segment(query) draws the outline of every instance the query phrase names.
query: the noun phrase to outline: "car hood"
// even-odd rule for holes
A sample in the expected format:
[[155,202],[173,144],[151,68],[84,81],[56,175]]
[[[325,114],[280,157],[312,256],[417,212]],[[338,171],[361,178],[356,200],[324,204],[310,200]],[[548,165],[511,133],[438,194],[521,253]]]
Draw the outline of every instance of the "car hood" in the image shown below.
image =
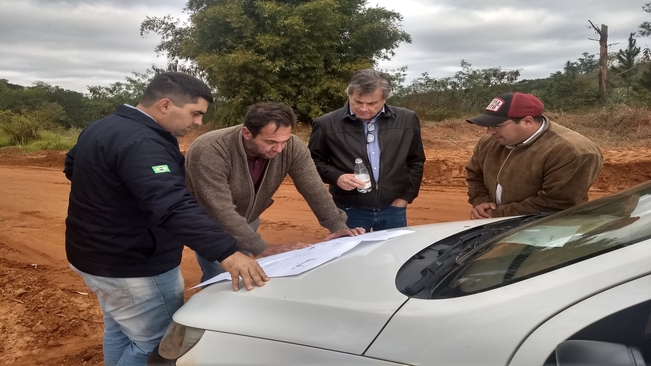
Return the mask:
[[399,268],[412,256],[425,247],[445,237],[467,228],[484,224],[489,220],[476,220],[409,227],[412,233],[379,242],[364,242],[338,258],[297,276],[271,279],[265,286],[249,291],[233,292],[230,281],[212,285],[194,295],[174,316],[174,321],[185,326],[306,345],[356,354],[362,354],[384,327],[392,316],[408,299],[396,289],[395,280]]

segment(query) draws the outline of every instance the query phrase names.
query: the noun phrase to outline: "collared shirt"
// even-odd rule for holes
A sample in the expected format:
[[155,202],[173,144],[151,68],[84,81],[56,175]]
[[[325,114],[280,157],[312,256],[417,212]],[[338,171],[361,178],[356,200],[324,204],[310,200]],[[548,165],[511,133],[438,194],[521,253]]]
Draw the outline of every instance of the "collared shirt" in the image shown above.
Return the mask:
[[142,110],[134,106],[127,104],[122,104],[125,106],[139,111],[145,115],[158,123],[155,119],[148,114]]
[[[366,142],[367,150],[367,155],[370,163],[373,176],[376,183],[379,182],[380,164],[380,157],[381,153],[379,141],[379,124],[376,124],[377,119],[381,114],[385,112],[384,105],[382,110],[375,115],[371,120],[367,122],[362,120],[364,128],[364,137]],[[375,127],[373,131],[369,131],[369,127],[372,123]],[[369,135],[373,135],[373,142],[368,142]],[[354,115],[353,111],[351,109],[349,114]]]
[[509,146],[504,146],[509,149],[513,149],[520,146],[524,146],[528,144],[535,139],[541,134],[542,134],[546,127],[548,123],[545,117],[543,117],[543,120],[540,127],[539,128],[534,134],[524,141],[515,145]]
[[262,180],[262,177],[269,160],[261,157],[247,157],[247,161],[249,170],[254,187],[257,193],[259,187]]

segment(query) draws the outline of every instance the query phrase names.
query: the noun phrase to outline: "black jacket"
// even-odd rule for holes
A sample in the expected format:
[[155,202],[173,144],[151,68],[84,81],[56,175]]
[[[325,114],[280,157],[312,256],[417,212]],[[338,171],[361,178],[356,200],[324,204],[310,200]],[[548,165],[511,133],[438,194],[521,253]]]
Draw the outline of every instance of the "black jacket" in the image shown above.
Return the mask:
[[378,183],[371,174],[373,189],[370,193],[359,193],[356,189],[346,191],[339,188],[335,182],[341,175],[353,172],[355,158],[362,158],[366,167],[370,167],[366,146],[363,122],[350,113],[348,101],[343,108],[314,119],[309,145],[312,158],[323,181],[328,184],[335,203],[342,206],[371,210],[385,209],[397,198],[402,198],[410,203],[417,197],[421,183],[425,158],[421,138],[419,120],[415,113],[407,109],[385,105],[385,110],[375,122],[378,127],[380,150],[380,171]]
[[179,150],[177,139],[144,113],[129,106],[119,106],[114,114],[92,124],[83,130],[76,145],[67,153],[64,172],[71,183],[68,213],[66,221],[66,251],[69,262],[81,271],[94,275],[108,277],[148,277],[163,273],[180,265],[184,243],[209,260],[222,260],[234,253],[236,240],[211,219],[190,194],[185,185],[184,157]]

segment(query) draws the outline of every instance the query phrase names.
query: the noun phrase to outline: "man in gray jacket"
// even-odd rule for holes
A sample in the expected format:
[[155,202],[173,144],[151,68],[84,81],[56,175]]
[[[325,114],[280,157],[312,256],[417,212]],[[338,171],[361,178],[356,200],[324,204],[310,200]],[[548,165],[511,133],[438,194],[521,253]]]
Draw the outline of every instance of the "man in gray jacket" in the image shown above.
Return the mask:
[[[347,235],[352,236],[364,233],[363,228],[349,229],[346,225],[347,215],[335,206],[317,172],[306,144],[290,132],[297,119],[291,107],[278,103],[259,103],[249,108],[243,125],[212,131],[200,136],[191,144],[186,157],[187,183],[189,190],[214,219],[236,238],[238,248],[257,256],[264,256],[300,248],[308,245],[300,243],[269,246],[256,231],[260,216],[273,202],[272,197],[288,174],[317,217],[320,224],[332,233],[325,240]],[[223,271],[220,264],[196,255],[203,272],[202,281],[212,278]]]

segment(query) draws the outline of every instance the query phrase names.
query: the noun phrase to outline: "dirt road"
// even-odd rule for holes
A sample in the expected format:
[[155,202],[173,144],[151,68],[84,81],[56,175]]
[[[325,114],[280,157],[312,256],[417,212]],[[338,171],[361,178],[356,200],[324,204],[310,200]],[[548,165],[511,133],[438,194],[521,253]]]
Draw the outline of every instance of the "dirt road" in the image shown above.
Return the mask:
[[[94,297],[88,291],[79,277],[68,268],[63,243],[69,184],[59,169],[40,167],[0,167],[0,190],[3,194],[0,213],[0,365],[101,365],[101,316]],[[291,184],[283,184],[275,196],[275,203],[261,218],[260,234],[272,244],[297,241],[315,243],[327,235],[327,230],[321,228],[306,203]],[[470,207],[465,201],[465,192],[462,188],[439,189],[425,187],[416,202],[409,210],[409,225],[464,219],[468,216]],[[188,286],[197,284],[201,275],[191,250],[185,250],[182,269]]]

